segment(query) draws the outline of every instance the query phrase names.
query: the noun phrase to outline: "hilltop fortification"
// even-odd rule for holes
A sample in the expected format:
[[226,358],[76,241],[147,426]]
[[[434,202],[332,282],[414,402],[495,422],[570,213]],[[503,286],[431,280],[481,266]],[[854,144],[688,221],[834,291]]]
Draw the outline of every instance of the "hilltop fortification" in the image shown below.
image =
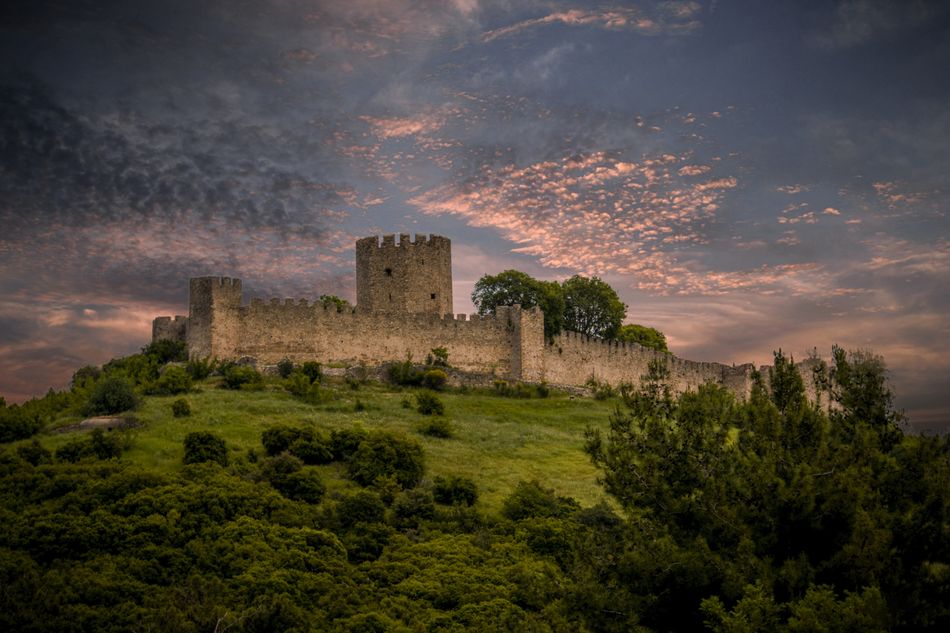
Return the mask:
[[159,317],[153,321],[153,340],[167,339],[187,341],[190,356],[224,359],[254,358],[259,364],[272,365],[285,358],[298,362],[309,361],[374,366],[411,357],[422,360],[435,347],[446,347],[452,366],[464,372],[514,380],[583,387],[590,378],[616,385],[625,382],[638,385],[652,361],[662,361],[670,372],[670,383],[678,393],[711,382],[725,386],[742,398],[749,394],[753,365],[732,366],[686,360],[631,343],[608,342],[567,331],[546,343],[543,328],[543,314],[536,308],[527,311],[519,306],[501,307],[491,316],[452,314],[451,240],[441,236],[404,235],[360,238],[356,244],[357,307],[340,312],[336,306],[296,299],[243,302],[241,280],[225,277],[202,277],[190,279],[189,316]]

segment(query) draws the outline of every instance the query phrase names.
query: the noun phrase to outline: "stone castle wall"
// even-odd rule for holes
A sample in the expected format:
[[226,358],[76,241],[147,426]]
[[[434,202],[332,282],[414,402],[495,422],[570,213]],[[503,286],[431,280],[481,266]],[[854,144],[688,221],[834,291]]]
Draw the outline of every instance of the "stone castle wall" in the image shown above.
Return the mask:
[[433,348],[442,346],[449,349],[451,365],[463,371],[509,376],[511,372],[512,331],[508,310],[501,310],[494,316],[482,318],[477,316],[383,313],[358,310],[337,311],[335,307],[324,308],[321,304],[311,305],[304,300],[264,302],[255,299],[251,304],[228,312],[219,322],[229,344],[216,346],[216,356],[223,358],[253,357],[263,364],[275,364],[285,357],[297,363],[314,359],[324,363],[339,362],[354,365],[362,363],[372,366],[405,359],[409,355],[418,362],[423,361]]
[[670,374],[668,381],[676,393],[690,389],[695,390],[704,383],[711,382],[723,385],[741,397],[746,397],[751,389],[752,364],[734,367],[716,363],[689,361],[633,343],[601,340],[573,332],[564,332],[543,348],[544,377],[551,384],[579,385],[592,378],[615,386],[624,383],[637,385],[649,370],[649,362],[657,360],[663,362]]
[[[463,371],[525,381],[567,386],[584,386],[590,378],[616,386],[622,383],[639,384],[653,360],[662,360],[671,374],[669,380],[676,392],[694,389],[709,381],[724,386],[741,398],[749,396],[753,365],[732,366],[686,360],[634,344],[605,341],[566,331],[549,343],[545,341],[542,311],[500,306],[493,317],[452,315],[451,243],[445,237],[404,235],[363,238],[356,243],[356,262],[358,307],[342,311],[305,300],[254,300],[243,306],[241,280],[224,277],[201,277],[190,280],[189,317],[158,317],[153,323],[153,340],[167,339],[187,341],[191,356],[225,359],[254,358],[261,364],[272,365],[283,359],[375,366],[411,357],[421,363],[434,347],[446,347],[451,365]],[[811,371],[802,371],[811,393]]]

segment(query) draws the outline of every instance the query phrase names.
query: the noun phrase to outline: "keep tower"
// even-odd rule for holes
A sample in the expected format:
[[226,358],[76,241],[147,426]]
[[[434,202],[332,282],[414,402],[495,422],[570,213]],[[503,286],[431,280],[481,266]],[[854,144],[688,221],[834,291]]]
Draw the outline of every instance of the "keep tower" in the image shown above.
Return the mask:
[[357,302],[358,308],[369,311],[434,314],[440,316],[453,313],[451,255],[451,241],[443,236],[415,234],[415,240],[410,240],[410,234],[400,234],[397,243],[395,235],[384,235],[381,240],[376,236],[359,239],[356,244],[356,264]]

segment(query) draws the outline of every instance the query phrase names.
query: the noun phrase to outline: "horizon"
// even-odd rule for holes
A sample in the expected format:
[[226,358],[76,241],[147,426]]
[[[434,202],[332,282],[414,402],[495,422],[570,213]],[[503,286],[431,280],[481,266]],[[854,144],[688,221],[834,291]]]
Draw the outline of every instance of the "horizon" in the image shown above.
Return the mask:
[[938,2],[828,1],[779,6],[748,1],[546,2],[367,0],[206,2],[14,2],[3,12],[2,135],[0,272],[0,393],[12,404],[66,385],[75,370],[136,351],[150,341],[152,317],[187,312],[187,279],[207,274],[242,278],[246,297],[355,297],[354,240],[374,234],[439,234],[453,240],[454,313],[474,313],[470,292],[477,278],[513,267],[543,280],[596,275],[614,287],[628,307],[627,320],[664,331],[673,354],[691,360],[764,366],[779,348],[801,361],[814,349],[828,360],[832,345],[872,351],[886,359],[896,400],[915,430],[950,431],[950,224],[947,219],[950,130],[950,7]]

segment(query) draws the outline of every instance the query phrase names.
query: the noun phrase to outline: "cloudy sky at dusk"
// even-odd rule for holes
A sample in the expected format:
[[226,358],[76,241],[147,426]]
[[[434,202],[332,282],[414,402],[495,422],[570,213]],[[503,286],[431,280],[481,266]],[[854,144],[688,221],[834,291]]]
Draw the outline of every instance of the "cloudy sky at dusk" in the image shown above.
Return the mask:
[[242,277],[247,297],[355,296],[353,241],[371,233],[434,232],[453,239],[456,312],[472,312],[469,294],[477,277],[512,267],[552,280],[579,273],[606,278],[629,305],[628,319],[664,330],[676,355],[696,360],[765,364],[779,347],[801,359],[814,347],[827,358],[832,344],[870,349],[886,357],[898,399],[917,429],[950,427],[950,4],[940,1],[765,2],[728,0],[590,3],[555,0],[115,0],[11,1],[0,10],[0,315],[0,393],[14,402],[66,384],[75,368],[129,353],[149,341],[151,316],[186,311],[188,277],[209,273]]

